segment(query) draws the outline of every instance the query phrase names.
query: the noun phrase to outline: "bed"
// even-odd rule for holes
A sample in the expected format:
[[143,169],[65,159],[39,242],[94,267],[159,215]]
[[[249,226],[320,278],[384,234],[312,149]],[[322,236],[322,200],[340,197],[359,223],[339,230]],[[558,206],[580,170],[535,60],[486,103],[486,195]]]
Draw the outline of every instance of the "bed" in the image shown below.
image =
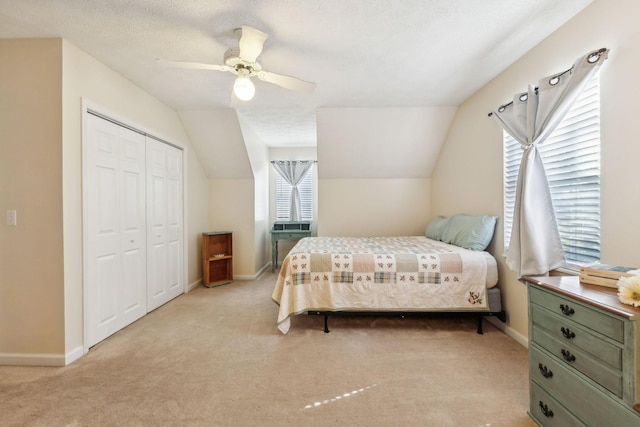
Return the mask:
[[308,237],[300,240],[285,257],[271,298],[279,305],[276,325],[284,335],[290,330],[291,316],[306,313],[317,313],[325,315],[325,332],[328,332],[327,319],[330,312],[385,312],[408,313],[455,312],[474,313],[478,315],[478,333],[482,333],[482,317],[493,314],[504,321],[505,313],[501,308],[496,259],[484,250],[492,238],[496,218],[487,216],[454,215],[453,217],[438,217],[429,224],[424,236],[372,237]]

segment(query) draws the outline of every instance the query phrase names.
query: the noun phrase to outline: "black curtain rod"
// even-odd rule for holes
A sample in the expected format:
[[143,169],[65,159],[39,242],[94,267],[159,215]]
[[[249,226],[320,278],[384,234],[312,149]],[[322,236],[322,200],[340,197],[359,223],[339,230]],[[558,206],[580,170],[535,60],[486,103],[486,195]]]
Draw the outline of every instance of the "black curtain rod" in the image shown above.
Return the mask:
[[[597,62],[601,55],[605,53],[607,50],[605,47],[591,53],[588,59],[589,62]],[[557,79],[567,73],[572,71],[574,67],[572,67],[564,71],[554,75],[549,79],[550,84],[555,85],[557,82],[552,84],[552,81]],[[513,101],[509,102],[509,103],[502,105],[498,108],[498,111],[503,110],[510,105],[513,104]],[[488,117],[491,117],[493,114],[493,112],[488,113]],[[538,87],[535,88],[536,94],[538,90]],[[590,60],[594,57],[598,59]]]

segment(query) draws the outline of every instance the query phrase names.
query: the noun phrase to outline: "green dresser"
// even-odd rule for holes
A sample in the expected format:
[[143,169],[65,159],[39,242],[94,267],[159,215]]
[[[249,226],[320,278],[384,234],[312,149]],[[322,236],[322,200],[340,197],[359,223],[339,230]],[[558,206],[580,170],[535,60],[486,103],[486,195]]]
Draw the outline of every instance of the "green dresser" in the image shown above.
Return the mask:
[[593,426],[597,427],[618,426],[640,426],[640,415],[638,404],[640,400],[640,323],[640,309],[619,303],[615,289],[591,285],[580,284],[577,276],[543,278],[525,277],[528,288],[529,336],[530,416],[541,426]]

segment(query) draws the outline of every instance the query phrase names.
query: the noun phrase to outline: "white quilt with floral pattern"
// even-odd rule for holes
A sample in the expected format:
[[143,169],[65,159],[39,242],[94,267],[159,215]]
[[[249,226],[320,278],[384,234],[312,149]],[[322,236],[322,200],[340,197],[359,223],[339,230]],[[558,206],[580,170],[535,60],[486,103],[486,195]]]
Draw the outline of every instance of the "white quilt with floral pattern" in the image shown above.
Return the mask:
[[281,332],[286,334],[290,327],[290,316],[311,311],[488,311],[486,292],[487,266],[485,254],[437,242],[421,236],[401,237],[370,237],[366,238],[338,237],[311,237],[300,240],[284,259],[272,297],[279,306],[277,325]]

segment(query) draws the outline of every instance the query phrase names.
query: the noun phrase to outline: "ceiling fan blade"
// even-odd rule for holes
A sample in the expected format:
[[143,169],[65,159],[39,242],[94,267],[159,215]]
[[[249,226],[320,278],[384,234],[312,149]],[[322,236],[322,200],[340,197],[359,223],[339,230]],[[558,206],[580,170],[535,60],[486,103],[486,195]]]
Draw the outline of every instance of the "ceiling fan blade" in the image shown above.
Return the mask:
[[198,63],[192,62],[174,61],[157,58],[156,61],[157,64],[164,67],[176,68],[195,69],[213,70],[222,71],[229,71],[232,69],[225,65],[221,65]]
[[254,63],[262,52],[264,43],[268,36],[268,35],[252,27],[243,24],[242,29],[242,34],[239,43],[239,47],[240,51],[239,56],[241,60],[251,63]]
[[316,84],[312,82],[308,82],[294,77],[273,73],[263,70],[258,73],[258,78],[261,80],[278,85],[287,89],[298,91],[306,93],[311,93],[314,91]]

